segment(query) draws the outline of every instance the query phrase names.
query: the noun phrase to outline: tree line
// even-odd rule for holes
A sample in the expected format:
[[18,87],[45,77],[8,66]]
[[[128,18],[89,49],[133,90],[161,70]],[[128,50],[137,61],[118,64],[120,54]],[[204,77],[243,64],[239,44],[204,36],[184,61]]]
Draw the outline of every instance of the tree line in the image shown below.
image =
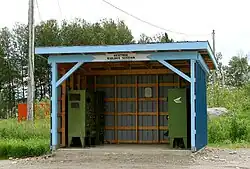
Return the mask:
[[[112,45],[138,43],[148,43],[169,42],[173,42],[174,40],[168,37],[167,33],[156,34],[155,36],[151,37],[141,33],[140,39],[136,41],[127,25],[122,20],[115,21],[111,19],[105,19],[95,23],[88,22],[83,19],[76,18],[76,19],[70,21],[66,20],[59,22],[55,20],[48,20],[40,23],[35,26],[35,46],[56,46],[89,45]],[[17,23],[11,28],[4,27],[0,29],[0,117],[15,116],[17,105],[19,103],[26,103],[27,91],[28,69],[27,70],[28,60],[28,26],[25,24]],[[228,65],[222,65],[222,54],[217,52],[216,57],[219,66],[218,70],[211,73],[208,78],[210,85],[214,83],[222,87],[241,87],[248,82],[249,76],[249,71],[248,58],[242,54],[232,57]],[[47,59],[40,56],[35,56],[35,84],[36,88],[35,93],[35,97],[38,101],[49,97],[50,87],[50,68],[47,62]]]
[[[65,20],[61,22],[54,20],[48,20],[40,23],[35,26],[35,46],[55,46],[88,45],[116,45],[120,44],[143,43],[168,42],[172,42],[173,40],[168,38],[167,33],[158,34],[152,37],[142,34],[138,41],[135,40],[130,29],[128,27],[123,21],[115,21],[111,19],[105,19],[95,23],[90,23],[82,19],[77,18],[70,21]],[[4,27],[0,29],[0,117],[15,116],[18,103],[26,103],[27,91],[28,69],[28,25],[19,23],[17,23],[11,28]],[[49,97],[50,85],[50,69],[46,58],[39,56],[35,56],[35,71],[34,73],[36,90],[35,91],[35,97],[38,101]]]
[[216,83],[220,86],[225,87],[241,87],[249,83],[250,71],[250,67],[248,63],[248,55],[243,53],[243,52],[238,53],[238,55],[232,57],[227,65],[224,64],[223,66],[222,61],[222,55],[220,52],[216,54],[216,58],[218,65],[218,69],[210,73],[209,79],[209,83],[211,84],[215,82]]

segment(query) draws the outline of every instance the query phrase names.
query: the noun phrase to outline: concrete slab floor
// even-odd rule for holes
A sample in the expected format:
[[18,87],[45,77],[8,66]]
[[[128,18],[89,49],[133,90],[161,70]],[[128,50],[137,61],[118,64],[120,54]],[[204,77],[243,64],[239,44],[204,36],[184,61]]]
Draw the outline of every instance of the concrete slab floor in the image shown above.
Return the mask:
[[188,155],[192,154],[191,150],[179,149],[174,149],[169,146],[171,145],[161,144],[104,144],[106,145],[102,145],[88,148],[61,148],[57,150],[60,151],[90,151],[95,152],[95,151],[114,152],[139,152],[143,153],[144,152],[148,152],[157,153],[157,152],[161,153],[165,153],[171,155]]

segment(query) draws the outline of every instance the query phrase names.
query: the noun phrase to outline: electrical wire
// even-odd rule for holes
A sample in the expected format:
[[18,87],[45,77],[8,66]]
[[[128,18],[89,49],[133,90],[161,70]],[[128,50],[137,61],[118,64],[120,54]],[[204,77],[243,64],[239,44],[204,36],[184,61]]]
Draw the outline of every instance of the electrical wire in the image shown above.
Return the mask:
[[[57,0],[57,5],[59,10],[60,18],[61,22],[63,19],[62,14],[62,10],[59,0]],[[60,35],[59,36],[61,41],[63,42],[63,37]],[[58,33],[60,34],[62,33]]]
[[156,28],[163,30],[167,32],[175,33],[176,34],[180,34],[188,36],[206,36],[211,34],[188,34],[181,32],[174,31],[169,29],[166,29],[157,25],[142,19],[124,10],[120,8],[105,0],[101,0],[105,3],[122,12],[128,15],[133,18],[142,22]]
[[[38,0],[36,0],[36,4],[35,2],[37,10],[40,21],[42,21],[42,15],[41,14],[39,5]],[[45,56],[39,55],[35,55],[37,56],[47,61],[47,58],[43,57]],[[28,59],[24,57],[21,57],[21,58],[26,60],[27,62],[28,60]]]
[[40,21],[42,21],[42,19],[39,7],[38,0],[36,0],[36,5],[39,17]]
[[59,0],[57,0],[57,3],[60,15],[60,16],[62,20],[62,13],[61,6]]

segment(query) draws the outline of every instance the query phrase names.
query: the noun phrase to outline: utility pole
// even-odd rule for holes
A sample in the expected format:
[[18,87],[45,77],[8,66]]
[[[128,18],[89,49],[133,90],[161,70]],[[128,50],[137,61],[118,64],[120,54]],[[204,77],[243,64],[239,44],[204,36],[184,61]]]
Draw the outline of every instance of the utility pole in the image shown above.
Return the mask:
[[215,30],[213,30],[212,33],[213,47],[213,53],[215,57]]
[[[212,35],[213,49],[213,53],[214,57],[216,57],[215,46],[215,30],[212,31]],[[213,83],[212,87],[213,85],[213,90],[214,96],[216,95],[215,91],[216,93],[215,89],[216,77],[216,72],[215,71],[217,70],[214,70],[212,74],[213,79]],[[214,104],[216,104],[215,99],[212,100],[214,100]],[[212,97],[214,98],[216,97]]]
[[31,121],[33,121],[34,115],[34,95],[35,91],[34,76],[34,0],[29,0],[29,4],[28,19],[29,38],[28,61],[28,87],[27,106],[27,119]]
[[[216,58],[215,44],[215,30],[212,31],[213,46],[213,53]],[[222,78],[222,87],[224,87],[225,83],[225,79],[223,70],[219,70],[221,74]],[[213,81],[215,84],[216,80],[216,74],[214,70],[213,77]]]
[[[215,56],[216,58],[215,45],[215,30],[213,30],[212,33],[213,49],[214,58]],[[213,81],[215,84],[216,79],[215,74],[215,70],[213,73]]]

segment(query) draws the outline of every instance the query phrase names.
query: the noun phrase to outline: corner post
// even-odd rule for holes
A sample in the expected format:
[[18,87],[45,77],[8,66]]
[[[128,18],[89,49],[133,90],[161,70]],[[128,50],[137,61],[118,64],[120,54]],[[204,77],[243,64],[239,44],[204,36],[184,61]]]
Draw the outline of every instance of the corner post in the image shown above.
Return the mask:
[[191,148],[192,152],[195,152],[196,150],[196,131],[195,126],[196,120],[194,119],[196,119],[195,102],[196,97],[195,96],[195,67],[196,60],[191,59],[190,61],[191,63],[191,82],[190,84],[191,88],[190,92],[191,106]]
[[52,87],[52,95],[51,99],[52,113],[51,115],[52,119],[51,127],[52,141],[51,149],[52,151],[56,150],[58,146],[58,141],[57,124],[58,118],[57,120],[58,106],[58,94],[56,84],[58,77],[57,63],[56,62],[52,62],[51,64],[52,68],[52,79],[51,83]]

